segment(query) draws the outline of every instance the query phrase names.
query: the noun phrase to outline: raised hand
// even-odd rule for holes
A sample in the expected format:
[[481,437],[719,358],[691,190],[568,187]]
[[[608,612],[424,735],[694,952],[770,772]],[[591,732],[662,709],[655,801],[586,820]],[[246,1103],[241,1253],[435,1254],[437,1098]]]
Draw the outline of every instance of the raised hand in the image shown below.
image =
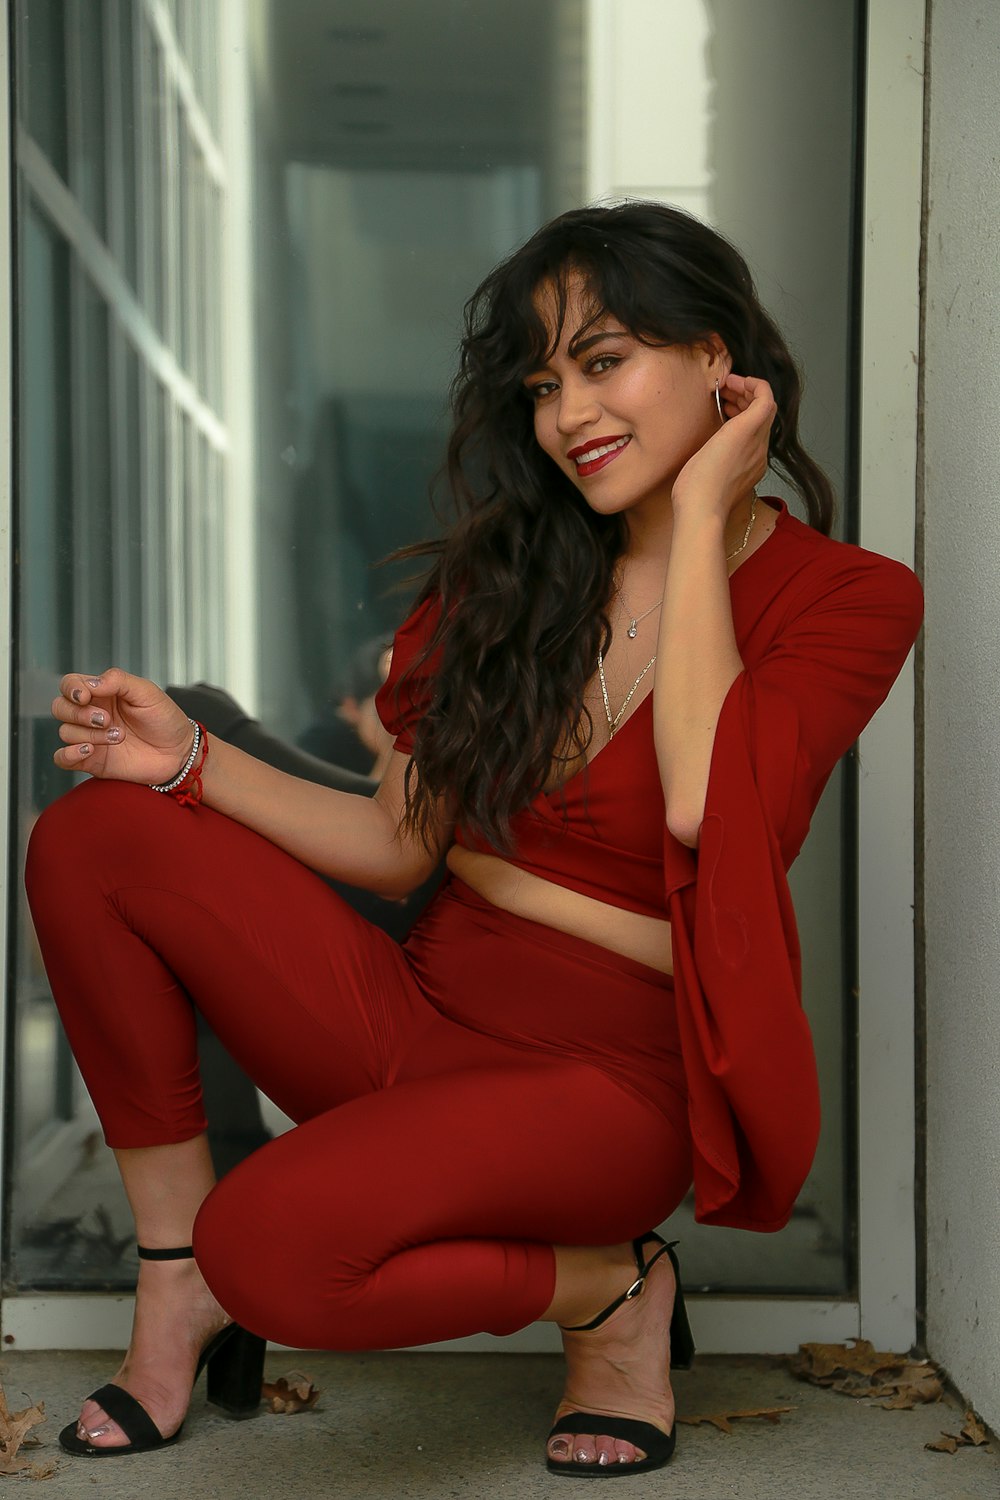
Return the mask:
[[764,379],[730,373],[721,384],[720,393],[726,420],[686,463],[675,481],[672,498],[675,507],[705,508],[721,514],[725,520],[763,477],[767,469],[769,434],[777,410],[770,384]]
[[183,712],[156,684],[113,667],[96,677],[70,673],[60,681],[60,693],[53,702],[51,711],[60,724],[59,734],[64,746],[53,755],[54,763],[62,769],[77,772],[83,771],[100,778],[156,784],[171,781],[184,764],[193,743],[193,728]]

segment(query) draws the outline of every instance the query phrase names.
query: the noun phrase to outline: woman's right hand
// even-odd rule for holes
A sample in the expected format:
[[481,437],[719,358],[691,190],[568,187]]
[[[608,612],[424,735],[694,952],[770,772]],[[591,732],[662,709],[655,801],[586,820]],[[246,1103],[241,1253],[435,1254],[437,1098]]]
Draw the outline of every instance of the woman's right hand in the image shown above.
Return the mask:
[[170,782],[184,765],[193,744],[192,724],[180,708],[154,683],[112,667],[97,677],[71,673],[60,681],[60,693],[52,703],[52,713],[60,724],[59,734],[64,746],[53,755],[54,763],[64,770],[89,773],[99,778],[154,784]]

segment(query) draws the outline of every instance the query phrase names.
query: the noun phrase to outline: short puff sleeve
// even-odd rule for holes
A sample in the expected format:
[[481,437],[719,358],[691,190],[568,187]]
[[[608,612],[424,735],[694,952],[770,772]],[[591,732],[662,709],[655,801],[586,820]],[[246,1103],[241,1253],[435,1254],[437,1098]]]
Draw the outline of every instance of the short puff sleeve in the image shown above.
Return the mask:
[[376,711],[385,729],[395,737],[394,748],[408,755],[412,754],[415,729],[431,701],[438,655],[425,656],[440,619],[440,601],[437,595],[431,595],[418,605],[395,634],[388,677],[375,698]]

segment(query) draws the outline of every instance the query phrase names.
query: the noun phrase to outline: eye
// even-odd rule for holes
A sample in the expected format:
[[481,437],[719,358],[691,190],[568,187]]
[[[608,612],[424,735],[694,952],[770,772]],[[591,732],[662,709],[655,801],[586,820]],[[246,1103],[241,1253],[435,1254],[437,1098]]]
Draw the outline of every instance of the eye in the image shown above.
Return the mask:
[[585,366],[586,373],[593,375],[599,375],[605,373],[614,368],[620,363],[621,357],[610,353],[601,353],[594,355],[586,361]]
[[529,400],[537,404],[553,393],[557,388],[557,383],[552,381],[540,381],[532,384],[526,385],[525,390]]

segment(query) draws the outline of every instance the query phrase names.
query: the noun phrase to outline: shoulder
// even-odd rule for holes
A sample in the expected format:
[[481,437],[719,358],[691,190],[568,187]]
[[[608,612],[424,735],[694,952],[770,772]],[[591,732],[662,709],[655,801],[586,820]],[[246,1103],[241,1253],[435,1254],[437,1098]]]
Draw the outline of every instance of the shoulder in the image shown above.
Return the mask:
[[840,607],[874,611],[878,616],[896,619],[913,640],[923,617],[923,593],[919,580],[909,567],[897,560],[854,544],[828,537],[805,524],[782,506],[774,532],[761,550],[761,558],[768,563],[762,585],[781,598],[792,617],[819,608]]

